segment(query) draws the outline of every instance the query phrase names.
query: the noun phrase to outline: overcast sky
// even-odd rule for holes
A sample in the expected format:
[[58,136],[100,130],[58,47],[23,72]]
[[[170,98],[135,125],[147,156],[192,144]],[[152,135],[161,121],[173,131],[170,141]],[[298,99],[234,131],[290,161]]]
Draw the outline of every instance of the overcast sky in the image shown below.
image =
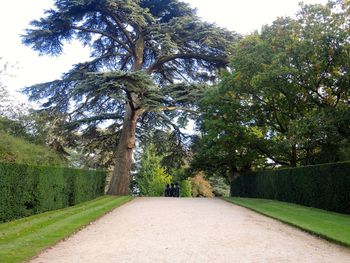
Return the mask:
[[[16,67],[8,72],[15,76],[8,76],[2,77],[2,82],[6,85],[9,90],[14,91],[30,85],[56,79],[60,77],[62,73],[70,69],[73,64],[84,61],[88,59],[88,53],[76,42],[64,49],[64,54],[58,57],[38,56],[38,54],[22,44],[20,36],[28,26],[29,22],[42,16],[44,9],[48,9],[52,6],[53,0],[0,0],[0,30],[1,34],[0,49],[0,57]],[[220,26],[230,29],[242,34],[246,34],[259,29],[265,24],[269,24],[279,16],[292,16],[297,12],[299,0],[201,0],[184,0],[198,9],[198,14],[206,21],[214,22]],[[304,3],[326,3],[326,0],[305,0]]]

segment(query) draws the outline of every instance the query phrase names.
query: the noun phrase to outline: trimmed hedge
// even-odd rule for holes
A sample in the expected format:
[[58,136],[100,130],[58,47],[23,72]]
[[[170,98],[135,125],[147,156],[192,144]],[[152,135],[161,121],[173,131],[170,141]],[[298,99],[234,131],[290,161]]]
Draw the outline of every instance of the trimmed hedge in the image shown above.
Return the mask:
[[286,169],[252,172],[239,176],[231,185],[231,196],[270,199],[282,201],[304,205],[341,213],[350,214],[350,162],[344,162],[340,163],[334,163]]
[[105,175],[105,172],[101,171],[83,170],[60,167],[38,166],[24,164],[8,163],[0,163],[0,223],[14,219],[65,207],[77,204],[81,202],[93,199],[104,194]]

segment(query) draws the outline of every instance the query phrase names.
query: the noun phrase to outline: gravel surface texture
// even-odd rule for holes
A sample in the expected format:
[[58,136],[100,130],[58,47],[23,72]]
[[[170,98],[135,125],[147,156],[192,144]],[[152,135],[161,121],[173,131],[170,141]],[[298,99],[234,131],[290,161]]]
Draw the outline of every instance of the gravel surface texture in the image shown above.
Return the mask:
[[218,199],[190,198],[138,198],[118,208],[91,224],[81,231],[51,248],[46,250],[30,262],[35,263],[87,263],[158,262],[162,263],[221,262],[300,262],[328,262],[337,263],[350,262],[350,249],[336,245],[292,227],[243,208]]

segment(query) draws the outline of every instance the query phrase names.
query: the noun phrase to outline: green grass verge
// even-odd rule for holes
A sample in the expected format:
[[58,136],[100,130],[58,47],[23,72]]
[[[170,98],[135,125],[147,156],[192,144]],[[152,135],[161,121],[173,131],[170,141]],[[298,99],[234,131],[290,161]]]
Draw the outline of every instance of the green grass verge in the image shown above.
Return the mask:
[[350,247],[350,215],[341,214],[314,208],[288,203],[273,200],[229,197],[222,198],[230,202],[250,209],[267,216],[278,220],[301,229],[312,234],[322,237],[328,240],[345,246]]
[[54,244],[63,239],[115,208],[131,200],[133,197],[126,196],[118,197],[108,196],[104,196],[78,205],[58,210],[56,210],[0,224],[0,263],[7,263],[21,262],[34,256],[44,249]]

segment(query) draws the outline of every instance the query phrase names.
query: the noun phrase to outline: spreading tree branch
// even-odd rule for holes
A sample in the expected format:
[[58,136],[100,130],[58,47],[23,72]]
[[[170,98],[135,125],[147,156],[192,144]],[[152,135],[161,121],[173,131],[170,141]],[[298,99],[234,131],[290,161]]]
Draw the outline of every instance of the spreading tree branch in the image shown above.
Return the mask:
[[134,48],[135,46],[135,44],[129,32],[127,31],[125,26],[123,26],[123,25],[120,18],[115,14],[107,11],[107,13],[116,23],[127,39],[131,48]]
[[220,57],[207,55],[203,54],[189,53],[187,54],[177,54],[165,57],[161,57],[150,66],[148,70],[149,73],[155,72],[164,64],[171,61],[178,59],[195,59],[208,61],[213,63],[219,66],[225,66],[229,63],[226,57]]
[[155,110],[160,111],[174,111],[176,110],[188,112],[198,115],[200,114],[200,112],[187,108],[183,107],[173,106],[162,106],[164,107],[160,107]]
[[78,26],[72,26],[72,29],[78,30],[86,32],[99,34],[109,38],[113,40],[123,47],[126,50],[131,54],[133,54],[133,52],[127,45],[127,44],[121,41],[116,37],[113,35],[106,33],[106,32],[94,29],[86,28]]

